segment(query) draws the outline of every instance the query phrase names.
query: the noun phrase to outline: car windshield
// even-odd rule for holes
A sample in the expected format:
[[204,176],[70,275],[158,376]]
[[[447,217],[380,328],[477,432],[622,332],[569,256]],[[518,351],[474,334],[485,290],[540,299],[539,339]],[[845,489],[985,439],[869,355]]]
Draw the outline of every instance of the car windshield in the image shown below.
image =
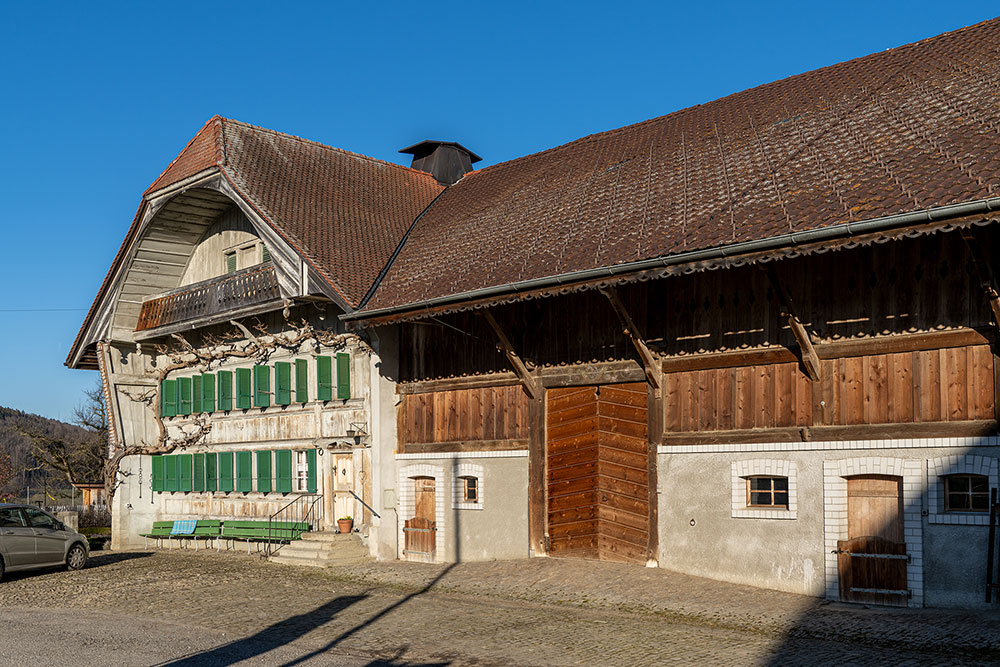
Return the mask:
[[30,508],[25,508],[24,510],[32,527],[55,529],[57,524],[55,519],[41,510]]
[[16,508],[0,508],[0,527],[24,527],[25,525],[23,517],[20,511]]

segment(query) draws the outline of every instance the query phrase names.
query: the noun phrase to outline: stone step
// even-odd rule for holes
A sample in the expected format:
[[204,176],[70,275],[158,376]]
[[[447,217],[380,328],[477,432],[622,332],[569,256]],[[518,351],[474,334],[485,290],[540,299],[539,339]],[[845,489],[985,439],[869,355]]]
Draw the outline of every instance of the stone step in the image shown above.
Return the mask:
[[272,562],[295,565],[318,567],[330,567],[368,562],[372,561],[368,549],[357,534],[339,534],[331,532],[304,533],[301,540],[294,541],[284,546],[274,555],[268,559]]
[[313,531],[304,533],[300,536],[302,541],[317,542],[348,542],[360,539],[358,535],[354,533],[346,534],[342,534],[330,531]]
[[320,558],[328,556],[335,556],[339,554],[352,554],[367,555],[369,552],[367,548],[359,544],[351,544],[333,545],[321,543],[308,543],[296,542],[285,546],[280,550],[286,552],[300,554]]
[[354,557],[331,559],[302,558],[292,555],[288,555],[284,553],[284,548],[277,554],[267,559],[272,562],[281,564],[323,568],[352,565],[373,562],[373,558],[367,556],[363,557]]

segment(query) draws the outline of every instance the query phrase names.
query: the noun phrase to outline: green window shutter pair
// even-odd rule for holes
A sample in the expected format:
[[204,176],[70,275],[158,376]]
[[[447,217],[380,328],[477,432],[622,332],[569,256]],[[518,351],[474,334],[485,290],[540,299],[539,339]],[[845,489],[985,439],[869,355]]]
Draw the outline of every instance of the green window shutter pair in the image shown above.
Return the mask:
[[205,455],[205,463],[206,491],[213,492],[218,489],[218,469],[217,465],[218,461],[218,455],[215,453],[210,453]]
[[275,376],[275,403],[279,405],[289,405],[291,402],[291,364],[288,362],[277,362],[274,364]]
[[350,355],[346,353],[337,353],[337,399],[351,399],[350,371],[351,361]]
[[270,368],[265,365],[255,365],[253,368],[253,382],[254,388],[253,405],[256,407],[267,407],[271,405],[270,396]]
[[151,457],[152,461],[152,491],[156,492],[160,492],[164,491],[164,457],[160,455],[155,455]]
[[257,463],[257,490],[262,493],[269,493],[271,490],[271,451],[259,451],[256,453]]
[[215,375],[211,374],[203,374],[202,379],[201,406],[204,412],[215,412]]
[[192,385],[190,377],[177,378],[178,388],[178,407],[177,414],[186,416],[191,414],[192,402]]
[[230,274],[235,273],[237,269],[237,257],[235,252],[225,253],[226,274]]
[[252,491],[252,454],[248,451],[241,451],[235,453],[236,459],[236,491],[241,492],[248,492]]
[[224,452],[218,454],[218,490],[222,492],[233,492],[233,452]]
[[205,454],[201,453],[197,453],[193,455],[193,462],[194,466],[192,490],[196,492],[202,492],[206,490],[206,483],[205,474],[206,470],[205,465]]
[[327,401],[332,400],[333,394],[332,359],[330,356],[318,356],[316,360],[317,362],[317,399],[321,401]]
[[160,398],[161,396],[160,409],[160,417],[171,417],[177,415],[177,380],[165,380],[161,382]]
[[315,493],[317,489],[317,449],[312,449],[306,451],[307,467],[307,491],[310,493]]
[[179,491],[178,464],[178,456],[163,456],[164,470],[164,485],[163,490],[169,492],[174,492]]
[[220,370],[217,375],[218,381],[218,409],[221,411],[228,411],[233,409],[233,372]]
[[202,376],[196,375],[191,378],[192,386],[192,412],[195,414],[200,414],[203,410],[203,388],[202,386],[203,380]]
[[277,491],[281,493],[290,493],[292,490],[292,454],[291,450],[277,450],[275,453],[276,481]]
[[193,488],[193,462],[191,453],[177,456],[179,472],[179,490],[183,492],[191,492]]
[[308,374],[308,361],[304,359],[299,359],[295,361],[295,401],[298,403],[304,403],[308,402],[308,385],[309,381]]
[[251,408],[252,398],[251,370],[247,368],[236,369],[236,383],[237,387],[236,406],[239,409],[247,409]]

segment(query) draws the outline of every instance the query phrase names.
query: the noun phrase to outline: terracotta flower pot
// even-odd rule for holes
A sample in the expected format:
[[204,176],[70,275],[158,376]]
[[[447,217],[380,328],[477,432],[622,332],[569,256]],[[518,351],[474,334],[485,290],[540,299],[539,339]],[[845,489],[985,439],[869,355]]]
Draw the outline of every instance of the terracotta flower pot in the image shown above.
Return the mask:
[[345,519],[340,519],[337,521],[339,532],[343,534],[348,534],[352,532],[353,526],[353,520],[351,519],[343,520]]

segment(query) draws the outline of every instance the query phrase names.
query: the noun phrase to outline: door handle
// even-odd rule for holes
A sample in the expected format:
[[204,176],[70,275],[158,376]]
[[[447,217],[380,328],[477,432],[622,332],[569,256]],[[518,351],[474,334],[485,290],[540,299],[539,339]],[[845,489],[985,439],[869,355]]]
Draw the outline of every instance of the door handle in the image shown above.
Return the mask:
[[14,534],[14,531],[10,530],[6,530],[2,532],[6,535],[10,535]]

